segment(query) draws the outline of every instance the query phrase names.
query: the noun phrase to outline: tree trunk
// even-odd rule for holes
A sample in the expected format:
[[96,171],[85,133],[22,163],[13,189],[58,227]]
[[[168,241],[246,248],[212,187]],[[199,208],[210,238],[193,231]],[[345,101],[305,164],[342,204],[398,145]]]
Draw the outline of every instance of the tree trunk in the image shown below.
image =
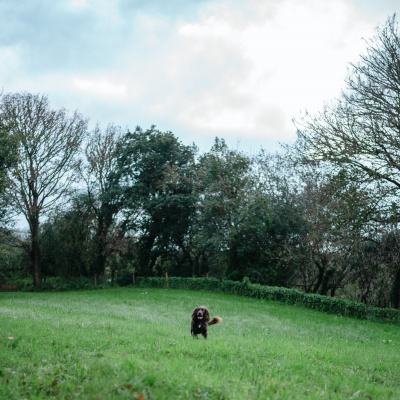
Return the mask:
[[328,292],[331,287],[331,279],[334,273],[334,271],[332,270],[328,270],[324,275],[321,286],[320,294],[323,295],[327,295]]
[[313,260],[318,270],[318,274],[317,281],[313,289],[313,293],[318,293],[321,287],[321,290],[325,290],[325,288],[320,286],[326,286],[330,278],[326,275],[328,271],[328,267],[329,261],[327,256],[325,255],[321,255],[319,260],[315,259],[313,256]]
[[97,238],[97,251],[95,269],[95,273],[99,275],[99,276],[103,276],[104,275],[106,260],[105,251],[105,247],[104,238],[101,236]]
[[391,296],[392,300],[392,304],[394,308],[399,309],[400,307],[400,266],[395,273],[395,278],[393,283]]
[[107,256],[106,252],[107,240],[109,229],[111,225],[111,220],[105,216],[101,210],[98,217],[98,225],[96,234],[97,238],[97,251],[96,258],[95,271],[99,276],[103,276],[105,271]]
[[152,254],[153,245],[156,239],[156,235],[154,232],[150,231],[148,235],[141,238],[141,243],[139,244],[138,251],[139,271],[141,275],[148,276],[152,276],[153,272],[153,268],[155,260],[155,258]]
[[112,288],[114,286],[115,276],[115,272],[116,272],[114,268],[111,268],[111,284]]
[[35,287],[40,287],[42,283],[41,269],[40,260],[39,234],[39,220],[37,214],[31,218],[31,255],[30,253],[33,272],[33,281]]
[[318,293],[320,287],[323,281],[324,275],[324,270],[321,266],[320,263],[315,262],[316,266],[317,264],[318,274],[317,281],[313,288],[312,292],[314,293]]

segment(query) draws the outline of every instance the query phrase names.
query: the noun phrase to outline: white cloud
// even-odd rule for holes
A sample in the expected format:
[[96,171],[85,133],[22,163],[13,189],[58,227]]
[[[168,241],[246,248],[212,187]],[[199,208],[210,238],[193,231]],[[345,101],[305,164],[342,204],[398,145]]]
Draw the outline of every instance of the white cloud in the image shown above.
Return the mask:
[[25,90],[48,93],[52,104],[78,110],[95,122],[111,122],[132,128],[137,124],[146,127],[152,123],[164,130],[172,130],[186,143],[194,141],[207,149],[211,145],[213,136],[218,135],[227,139],[251,142],[253,146],[293,139],[295,133],[291,119],[304,109],[317,110],[323,102],[340,94],[348,62],[357,60],[365,45],[361,37],[370,37],[376,24],[383,22],[382,17],[364,11],[363,4],[380,6],[392,0],[373,0],[355,5],[355,0],[322,1],[318,0],[210,0],[205,2],[176,0],[169,2],[130,0],[71,0],[63,5],[36,0],[28,11],[23,7],[15,9],[13,1],[7,0],[0,4],[0,26],[4,34],[0,40],[0,72],[4,80],[0,85],[6,91]]
[[232,134],[236,136],[285,140],[294,136],[294,129],[290,119],[297,116],[302,109],[316,109],[322,106],[323,101],[339,94],[346,72],[347,61],[355,60],[364,45],[360,37],[372,33],[372,24],[358,15],[356,9],[345,0],[325,3],[315,0],[304,1],[284,0],[277,6],[275,1],[253,1],[249,3],[217,2],[204,9],[197,20],[189,22],[178,22],[146,63],[153,64],[149,71],[141,71],[141,76],[148,76],[142,82],[149,90],[143,89],[143,93],[151,93],[153,100],[149,105],[149,112],[162,118],[169,114],[170,119],[188,129],[211,134]]
[[75,9],[82,9],[87,8],[89,7],[89,3],[88,0],[70,0],[68,5],[69,5],[70,8]]
[[87,79],[75,78],[72,82],[73,86],[78,90],[90,96],[95,97],[99,97],[103,99],[116,100],[122,101],[126,94],[126,88],[124,84],[115,83],[103,78],[97,79]]

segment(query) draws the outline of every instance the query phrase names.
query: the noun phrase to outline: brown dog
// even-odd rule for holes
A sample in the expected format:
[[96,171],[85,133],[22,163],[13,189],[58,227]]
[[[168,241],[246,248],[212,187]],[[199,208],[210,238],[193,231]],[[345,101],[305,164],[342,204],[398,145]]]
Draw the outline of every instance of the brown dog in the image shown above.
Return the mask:
[[219,317],[214,317],[210,322],[210,314],[208,309],[204,306],[200,306],[194,310],[192,314],[191,327],[191,332],[192,336],[197,337],[198,334],[202,334],[206,339],[208,335],[207,330],[208,326],[221,323],[222,319]]

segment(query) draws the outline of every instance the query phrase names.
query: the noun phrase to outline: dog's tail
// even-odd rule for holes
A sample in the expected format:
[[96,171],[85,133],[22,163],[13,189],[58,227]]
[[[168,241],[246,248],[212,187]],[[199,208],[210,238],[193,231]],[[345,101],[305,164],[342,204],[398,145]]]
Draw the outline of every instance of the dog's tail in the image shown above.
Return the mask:
[[222,323],[222,318],[218,317],[214,317],[209,323],[208,321],[208,326],[216,324],[218,324]]

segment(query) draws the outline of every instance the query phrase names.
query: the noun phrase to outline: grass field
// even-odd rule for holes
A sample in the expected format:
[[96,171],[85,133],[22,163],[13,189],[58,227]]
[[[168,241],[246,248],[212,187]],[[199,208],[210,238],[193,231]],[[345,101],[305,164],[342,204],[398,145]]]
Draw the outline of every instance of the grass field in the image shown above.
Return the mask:
[[[400,327],[344,318],[293,306],[215,293],[173,290],[126,288],[62,293],[0,293],[0,399],[39,399],[46,398],[69,399],[356,399],[400,399]],[[207,306],[213,315],[223,317],[223,324],[209,327],[209,339],[193,339],[190,335],[190,316],[193,309],[201,304]]]

